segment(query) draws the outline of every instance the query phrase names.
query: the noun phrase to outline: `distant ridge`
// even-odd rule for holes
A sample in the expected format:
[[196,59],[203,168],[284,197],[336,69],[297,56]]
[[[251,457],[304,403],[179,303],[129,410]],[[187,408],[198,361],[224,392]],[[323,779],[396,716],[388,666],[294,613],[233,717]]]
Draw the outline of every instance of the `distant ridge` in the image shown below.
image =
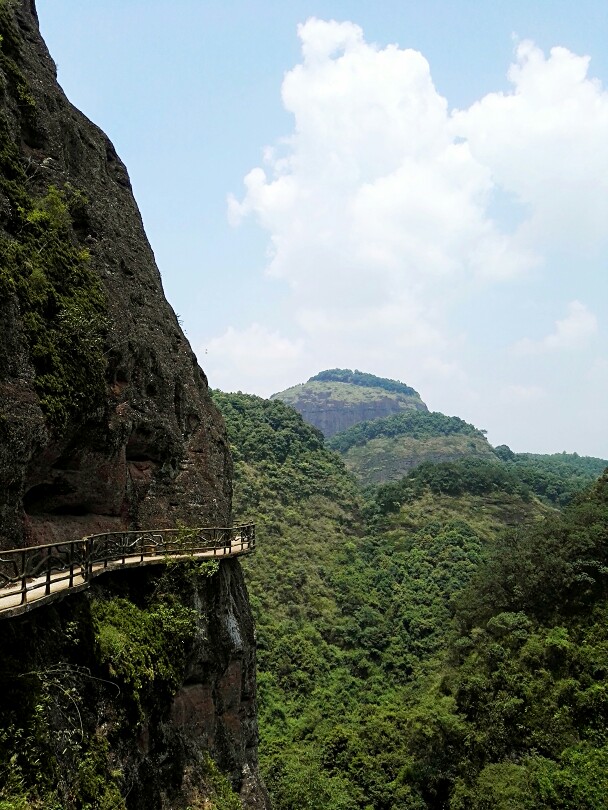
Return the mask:
[[444,463],[472,457],[495,463],[500,462],[482,431],[456,416],[447,416],[438,412],[405,411],[382,418],[357,424],[347,430],[335,435],[327,441],[328,446],[341,454],[347,467],[363,485],[367,485],[399,480],[421,464],[428,463]]

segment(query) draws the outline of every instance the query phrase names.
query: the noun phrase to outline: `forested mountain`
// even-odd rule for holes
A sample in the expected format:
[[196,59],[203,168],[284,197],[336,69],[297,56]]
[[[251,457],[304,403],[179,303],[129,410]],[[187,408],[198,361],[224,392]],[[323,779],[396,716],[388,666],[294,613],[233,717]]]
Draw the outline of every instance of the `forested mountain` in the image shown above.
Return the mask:
[[406,411],[382,418],[361,422],[328,439],[328,446],[341,454],[347,467],[362,484],[376,484],[399,479],[422,463],[449,461],[470,456],[495,460],[495,456],[483,432],[458,417],[450,417],[438,412]]
[[592,482],[608,464],[606,460],[563,453],[551,455],[514,453],[506,444],[493,449],[485,437],[485,432],[458,417],[436,412],[430,413],[415,389],[399,381],[380,377],[357,370],[329,369],[311,377],[308,382],[273,395],[272,399],[278,399],[292,406],[310,424],[319,428],[326,438],[328,447],[340,453],[347,468],[362,486],[399,480],[420,465],[456,461],[467,458],[486,461],[501,461],[516,467],[514,474],[531,492],[556,505],[565,505],[575,493]]
[[[605,686],[608,664],[606,585],[608,520],[608,480],[603,478],[561,512],[537,496],[538,481],[527,464],[541,460],[470,460],[422,466],[402,480],[361,492],[337,455],[324,446],[320,435],[284,404],[243,395],[215,395],[225,417],[235,459],[235,517],[257,517],[260,543],[258,554],[245,568],[258,628],[262,767],[276,810],[373,810],[575,808],[605,808],[608,694]],[[554,502],[570,497],[582,467],[574,465],[568,480],[565,462]]]
[[376,419],[405,410],[426,411],[427,407],[413,388],[401,382],[380,377],[355,370],[334,369],[321,372],[304,383],[273,395],[272,399],[278,399],[292,406],[310,424],[320,429],[327,438],[365,420]]

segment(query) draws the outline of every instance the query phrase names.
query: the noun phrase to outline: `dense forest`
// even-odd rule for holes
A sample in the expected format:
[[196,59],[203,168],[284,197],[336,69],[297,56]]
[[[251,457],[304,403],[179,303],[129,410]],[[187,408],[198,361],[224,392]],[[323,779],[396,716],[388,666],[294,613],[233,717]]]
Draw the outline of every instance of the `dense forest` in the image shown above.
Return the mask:
[[390,810],[524,808],[604,809],[608,786],[607,593],[608,479],[605,475],[592,483],[598,460],[510,455],[508,448],[497,448],[493,461],[469,459],[437,465],[423,465],[401,481],[360,490],[335,453],[288,405],[251,396],[216,394],[226,421],[235,459],[235,517],[257,520],[261,550],[244,564],[258,628],[261,764],[276,810]]
[[424,439],[440,436],[448,436],[454,434],[473,437],[484,438],[484,433],[458,417],[450,417],[438,412],[425,412],[414,410],[407,410],[384,418],[361,422],[329,439],[327,444],[330,448],[343,453],[352,447],[364,444],[376,438],[392,438],[400,436],[406,436],[416,439]]

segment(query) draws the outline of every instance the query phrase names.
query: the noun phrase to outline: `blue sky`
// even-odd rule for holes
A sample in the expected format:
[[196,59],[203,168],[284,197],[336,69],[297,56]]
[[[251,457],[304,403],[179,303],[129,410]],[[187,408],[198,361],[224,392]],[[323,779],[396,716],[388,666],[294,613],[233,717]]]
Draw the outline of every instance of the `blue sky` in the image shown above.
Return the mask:
[[169,300],[177,311],[212,386],[268,395],[330,366],[352,367],[399,379],[417,388],[430,408],[460,416],[487,430],[491,442],[536,452],[575,451],[607,458],[608,303],[608,5],[605,0],[508,2],[274,2],[94,0],[36,0],[43,34],[58,66],[59,80],[71,100],[108,133],[127,166]]

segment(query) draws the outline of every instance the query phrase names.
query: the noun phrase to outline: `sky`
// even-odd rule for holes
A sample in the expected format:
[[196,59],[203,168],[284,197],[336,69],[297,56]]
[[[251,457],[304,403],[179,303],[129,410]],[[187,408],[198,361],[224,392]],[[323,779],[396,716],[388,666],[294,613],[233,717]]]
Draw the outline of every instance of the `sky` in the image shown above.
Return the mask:
[[288,4],[277,0],[37,0],[41,29],[58,67],[58,79],[72,102],[107,132],[126,164],[167,294],[213,387],[268,396],[330,367],[353,368],[402,381],[416,388],[431,410],[459,416],[488,431],[489,440],[521,452],[571,452],[608,458],[608,50],[608,3],[604,0],[514,0],[497,3],[468,0],[292,0]]

